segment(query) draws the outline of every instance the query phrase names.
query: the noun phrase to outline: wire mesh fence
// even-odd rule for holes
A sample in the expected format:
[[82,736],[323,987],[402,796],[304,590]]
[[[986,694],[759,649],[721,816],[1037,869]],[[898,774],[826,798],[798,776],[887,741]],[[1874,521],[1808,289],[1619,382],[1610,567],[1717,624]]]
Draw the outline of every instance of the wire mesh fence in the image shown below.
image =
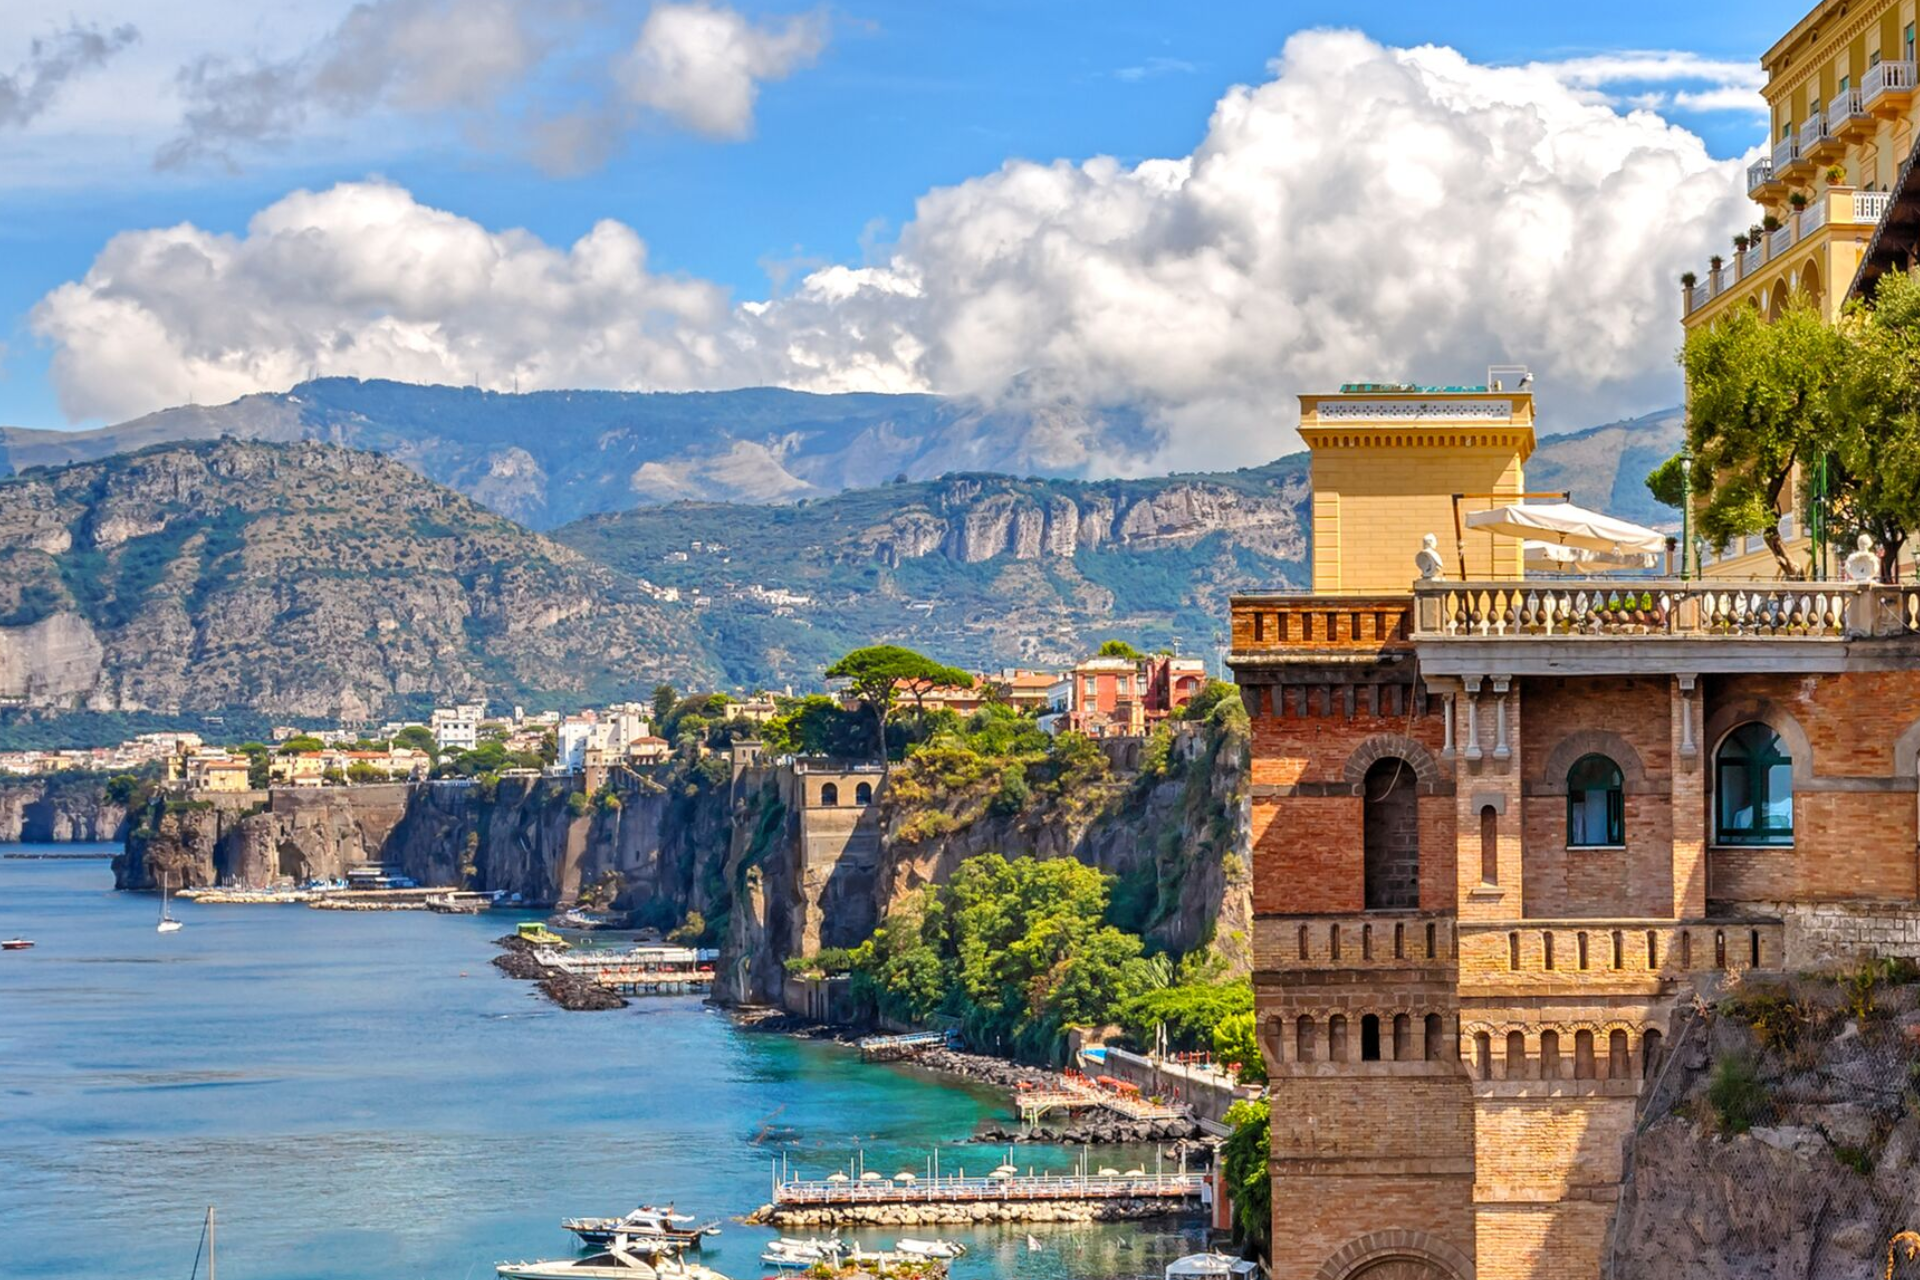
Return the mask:
[[1871,961],[1828,974],[1748,978],[1706,996],[1676,1020],[1668,1061],[1644,1100],[1607,1252],[1610,1280],[1867,1280],[1920,1280],[1920,969],[1905,961]]

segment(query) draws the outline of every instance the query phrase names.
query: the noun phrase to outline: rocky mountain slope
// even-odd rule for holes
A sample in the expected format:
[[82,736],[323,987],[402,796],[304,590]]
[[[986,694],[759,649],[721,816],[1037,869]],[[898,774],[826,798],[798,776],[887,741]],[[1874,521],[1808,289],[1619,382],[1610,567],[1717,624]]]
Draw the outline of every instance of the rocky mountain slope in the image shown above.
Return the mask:
[[282,446],[224,440],[161,446],[96,462],[25,474],[0,483],[0,700],[28,709],[185,714],[246,710],[269,716],[317,719],[378,717],[423,702],[485,693],[497,699],[624,694],[654,677],[696,682],[713,675],[713,665],[686,616],[650,598],[644,585],[539,536],[384,457],[310,443]]
[[[542,392],[506,395],[473,389],[336,378],[302,383],[286,393],[253,395],[221,406],[183,406],[97,430],[72,432],[0,428],[0,473],[79,462],[160,443],[228,436],[279,442],[314,440],[382,452],[530,527],[544,530],[595,513],[678,500],[751,503],[789,502],[884,484],[897,477],[926,481],[955,471],[1084,478],[1111,469],[1117,459],[1152,454],[1154,442],[1135,414],[1047,401],[999,408],[929,395],[809,394],[764,387],[712,393]],[[1618,513],[1634,518],[1645,498],[1638,480],[1656,459],[1643,456],[1667,430],[1670,411],[1559,440],[1585,441],[1577,487],[1624,502]],[[1529,478],[1559,488],[1552,473]]]
[[503,394],[473,389],[335,378],[303,383],[285,393],[252,395],[222,406],[183,406],[105,428],[76,432],[0,428],[0,470],[86,461],[159,443],[226,436],[280,442],[316,440],[384,453],[530,527],[543,530],[590,513],[681,499],[775,503],[881,483],[900,473],[922,479],[958,469],[1071,474],[1084,471],[1090,435],[1120,446],[1139,433],[1138,421],[1125,413],[1092,414],[1067,405],[1006,412],[930,395],[811,394],[764,387],[712,393],[550,392]]
[[701,621],[735,680],[803,681],[852,645],[896,640],[974,667],[1069,662],[1106,634],[1195,653],[1212,651],[1234,590],[1304,584],[1306,475],[1299,459],[1239,472],[1100,482],[1025,479],[971,473],[855,491],[801,505],[674,504],[591,518],[555,531],[555,538],[616,568],[710,598]]

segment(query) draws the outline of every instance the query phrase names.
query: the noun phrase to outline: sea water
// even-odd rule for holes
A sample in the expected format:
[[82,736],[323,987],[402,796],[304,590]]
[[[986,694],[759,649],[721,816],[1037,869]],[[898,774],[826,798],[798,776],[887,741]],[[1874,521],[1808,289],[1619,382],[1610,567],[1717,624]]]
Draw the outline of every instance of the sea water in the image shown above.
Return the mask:
[[[1005,1096],[906,1068],[864,1064],[845,1047],[741,1030],[691,997],[645,998],[616,1013],[563,1013],[489,964],[504,918],[173,903],[184,930],[159,935],[155,896],[114,892],[105,845],[98,861],[0,859],[0,937],[31,936],[34,950],[0,953],[0,1271],[9,1277],[189,1277],[208,1204],[216,1207],[221,1280],[467,1280],[491,1276],[497,1260],[571,1256],[562,1216],[619,1214],[639,1203],[665,1203],[724,1224],[702,1260],[737,1280],[768,1274],[757,1255],[775,1232],[731,1221],[767,1201],[773,1160],[816,1178],[847,1167],[922,1173],[937,1146],[942,1172],[986,1173],[1006,1153],[962,1141],[986,1118],[1007,1119]],[[856,1233],[871,1248],[902,1234],[959,1238],[970,1246],[955,1279],[1160,1276],[1171,1258],[1200,1247],[1196,1227],[1116,1224]],[[1073,1152],[1027,1146],[1014,1151],[1019,1165],[1068,1172]],[[1092,1149],[1096,1163],[1150,1158]]]

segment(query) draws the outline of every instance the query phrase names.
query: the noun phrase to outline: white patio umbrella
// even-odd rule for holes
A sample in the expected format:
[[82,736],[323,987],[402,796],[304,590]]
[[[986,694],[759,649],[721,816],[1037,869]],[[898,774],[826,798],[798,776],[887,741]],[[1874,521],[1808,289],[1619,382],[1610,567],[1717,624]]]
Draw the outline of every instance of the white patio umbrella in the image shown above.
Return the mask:
[[1464,514],[1464,526],[1490,533],[1608,555],[1638,554],[1659,556],[1665,549],[1665,536],[1657,531],[1568,503],[1562,503],[1514,504]]
[[1591,551],[1576,547],[1529,539],[1523,545],[1524,567],[1530,572],[1565,573],[1578,570],[1604,572],[1626,569],[1644,570],[1658,567],[1660,556],[1642,552],[1606,553]]

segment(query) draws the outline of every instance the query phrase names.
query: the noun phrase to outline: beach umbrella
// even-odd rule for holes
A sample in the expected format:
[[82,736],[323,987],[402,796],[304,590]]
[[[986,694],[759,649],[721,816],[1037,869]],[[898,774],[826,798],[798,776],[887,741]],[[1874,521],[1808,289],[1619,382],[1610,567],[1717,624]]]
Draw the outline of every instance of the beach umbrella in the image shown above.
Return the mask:
[[1145,1171],[1141,1168],[1137,1167],[1127,1171],[1125,1176],[1132,1177],[1140,1177],[1145,1176]]
[[1102,1167],[1098,1172],[1098,1176],[1107,1177],[1115,1177],[1120,1176],[1120,1172],[1117,1168],[1109,1167]]
[[868,1171],[861,1175],[860,1181],[865,1182],[877,1182],[885,1180],[883,1176],[876,1172]]
[[917,1181],[917,1175],[908,1171],[903,1171],[895,1175],[894,1181],[908,1183],[913,1183]]
[[827,1181],[831,1183],[846,1183],[851,1180],[847,1174],[843,1172],[836,1172],[828,1176]]
[[1577,571],[1606,572],[1622,569],[1646,570],[1658,567],[1660,556],[1642,552],[1604,553],[1556,543],[1528,539],[1523,545],[1523,563],[1528,572],[1565,573]]

